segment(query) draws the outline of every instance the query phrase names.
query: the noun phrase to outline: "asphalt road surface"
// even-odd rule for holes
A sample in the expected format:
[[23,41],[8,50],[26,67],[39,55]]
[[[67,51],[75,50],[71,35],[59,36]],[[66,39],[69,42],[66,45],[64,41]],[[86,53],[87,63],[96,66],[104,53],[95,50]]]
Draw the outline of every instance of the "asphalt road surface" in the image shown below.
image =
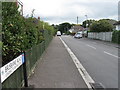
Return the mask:
[[80,61],[89,74],[95,82],[96,82],[102,83],[105,87],[106,88],[118,88],[118,49],[116,45],[110,44],[106,44],[105,42],[101,41],[93,40],[85,38],[77,39],[76,39],[71,36],[61,36],[61,37],[73,52]]

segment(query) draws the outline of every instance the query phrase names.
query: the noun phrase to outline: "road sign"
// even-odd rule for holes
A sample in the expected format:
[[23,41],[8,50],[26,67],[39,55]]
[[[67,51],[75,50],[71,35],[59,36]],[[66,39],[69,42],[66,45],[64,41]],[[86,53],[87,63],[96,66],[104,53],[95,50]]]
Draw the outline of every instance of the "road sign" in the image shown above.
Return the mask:
[[1,83],[4,81],[15,71],[24,63],[24,54],[23,54],[19,56],[7,64],[2,67],[1,67],[0,71],[1,77]]

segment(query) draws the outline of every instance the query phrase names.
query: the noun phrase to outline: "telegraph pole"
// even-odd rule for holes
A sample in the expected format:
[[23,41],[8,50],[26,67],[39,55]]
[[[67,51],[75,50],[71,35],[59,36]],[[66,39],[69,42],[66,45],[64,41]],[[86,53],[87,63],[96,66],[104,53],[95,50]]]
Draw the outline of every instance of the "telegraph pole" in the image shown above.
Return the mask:
[[86,28],[85,28],[87,32],[88,22],[88,17],[89,16],[85,15],[86,19]]
[[87,23],[88,19],[88,17],[89,16],[85,15],[86,19],[86,29],[87,27],[88,21]]
[[78,23],[78,15],[77,17],[77,25]]

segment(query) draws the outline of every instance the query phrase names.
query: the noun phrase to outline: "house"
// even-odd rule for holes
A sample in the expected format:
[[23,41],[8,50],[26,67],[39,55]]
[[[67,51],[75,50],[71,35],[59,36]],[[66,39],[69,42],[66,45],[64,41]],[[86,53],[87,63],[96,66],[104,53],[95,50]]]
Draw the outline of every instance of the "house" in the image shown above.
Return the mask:
[[116,28],[115,30],[120,30],[120,21],[117,22],[113,24],[117,27]]
[[82,33],[85,29],[85,28],[79,25],[74,25],[76,26],[71,27],[70,31],[69,29],[70,33],[76,34],[74,33],[77,33],[78,31],[82,31]]
[[16,0],[16,5],[19,7],[18,10],[22,16],[23,14],[23,4],[20,0]]

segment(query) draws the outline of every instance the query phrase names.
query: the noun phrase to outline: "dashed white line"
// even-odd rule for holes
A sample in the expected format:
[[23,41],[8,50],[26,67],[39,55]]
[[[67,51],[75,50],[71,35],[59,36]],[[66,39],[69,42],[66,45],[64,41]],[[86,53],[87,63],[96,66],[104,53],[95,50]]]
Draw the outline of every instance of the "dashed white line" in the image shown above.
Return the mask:
[[59,37],[62,42],[70,55],[77,68],[79,72],[86,84],[89,89],[91,90],[92,88],[90,84],[91,83],[95,83],[95,82],[91,77],[86,70],[82,65],[78,59],[75,55],[67,45],[62,39],[63,38]]
[[94,49],[96,49],[96,48],[92,46],[87,44],[86,46],[90,47]]
[[119,57],[108,52],[105,51],[103,52],[114,57],[119,58],[120,58],[120,57]]

